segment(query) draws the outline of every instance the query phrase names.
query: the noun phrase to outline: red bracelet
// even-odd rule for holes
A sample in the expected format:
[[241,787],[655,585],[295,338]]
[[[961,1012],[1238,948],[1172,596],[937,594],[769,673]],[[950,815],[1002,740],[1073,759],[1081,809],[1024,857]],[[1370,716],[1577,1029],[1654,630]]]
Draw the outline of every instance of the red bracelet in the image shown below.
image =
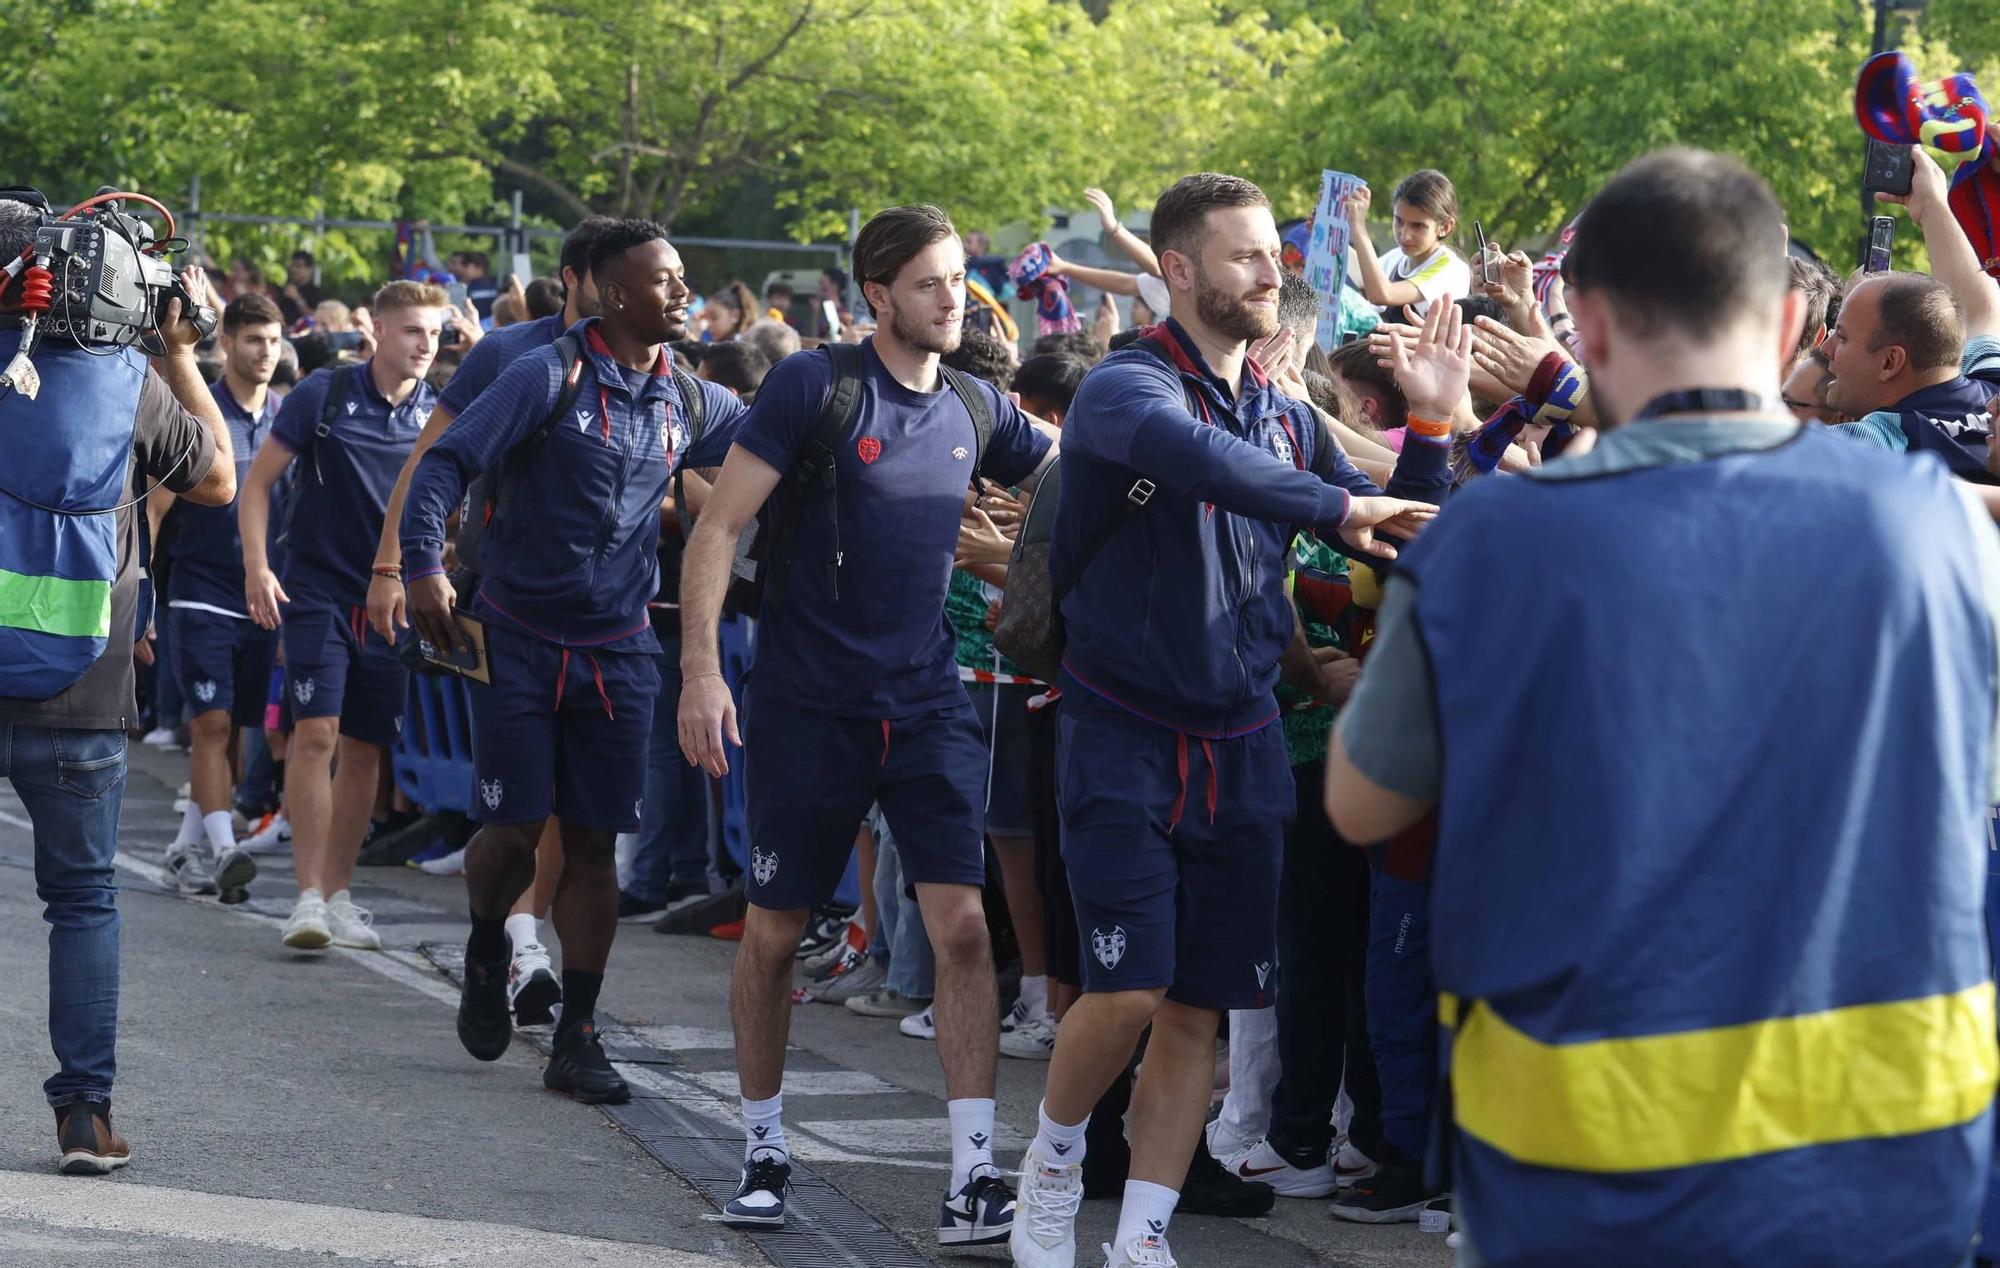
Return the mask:
[[1409,430],[1420,436],[1428,437],[1433,439],[1450,435],[1452,430],[1451,424],[1447,421],[1424,419],[1413,414],[1406,417]]

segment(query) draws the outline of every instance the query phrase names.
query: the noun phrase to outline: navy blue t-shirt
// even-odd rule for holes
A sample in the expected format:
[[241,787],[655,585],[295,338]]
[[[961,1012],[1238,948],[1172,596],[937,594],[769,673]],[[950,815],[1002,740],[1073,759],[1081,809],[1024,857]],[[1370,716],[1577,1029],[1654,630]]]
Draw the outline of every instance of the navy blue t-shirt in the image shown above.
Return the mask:
[[[865,383],[855,429],[836,457],[841,564],[837,602],[815,546],[824,533],[823,493],[808,494],[783,604],[766,606],[759,624],[751,689],[797,708],[840,716],[892,719],[927,712],[964,699],[944,608],[964,500],[973,472],[977,436],[968,410],[940,378],[937,391],[918,393],[892,379],[869,341],[864,344]],[[829,354],[817,350],[780,361],[761,385],[735,443],[780,471],[787,472],[816,427],[832,375]],[[1036,471],[1051,444],[1013,403],[987,384],[975,385],[988,396],[995,424],[982,475],[1000,485],[1018,484]],[[783,484],[770,500],[774,518],[789,513]]]
[[561,313],[503,327],[484,336],[468,351],[438,400],[438,404],[451,411],[454,416],[461,414],[513,361],[537,348],[553,344],[562,335]]
[[[172,513],[175,529],[168,580],[170,606],[202,608],[246,619],[244,574],[236,500],[215,508],[177,499]],[[225,379],[219,379],[209,387],[231,434],[239,490],[258,449],[270,433],[278,408],[278,399],[267,392],[262,408],[254,416],[244,409],[229,390]],[[281,504],[273,488],[273,525]]]
[[[400,405],[391,405],[374,383],[371,364],[316,370],[285,399],[269,439],[298,456],[292,472],[297,488],[281,581],[294,600],[304,593],[347,605],[365,602],[388,498],[436,400],[435,390],[421,381]],[[344,402],[325,438],[315,435],[334,374],[346,376]]]

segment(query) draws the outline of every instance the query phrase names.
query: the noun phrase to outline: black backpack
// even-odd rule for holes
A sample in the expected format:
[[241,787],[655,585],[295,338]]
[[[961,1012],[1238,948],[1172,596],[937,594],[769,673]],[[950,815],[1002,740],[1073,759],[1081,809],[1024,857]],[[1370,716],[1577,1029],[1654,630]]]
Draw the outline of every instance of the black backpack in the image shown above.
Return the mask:
[[[570,412],[578,395],[582,367],[581,342],[572,335],[563,334],[553,345],[559,355],[562,385],[554,405],[531,436],[507,452],[496,466],[475,478],[467,488],[455,545],[459,571],[454,574],[454,586],[461,596],[469,596],[477,588],[483,542],[495,519],[504,518],[516,501],[521,473]],[[689,425],[690,444],[699,437],[706,424],[706,403],[696,380],[676,365],[673,375]]]
[[[816,487],[824,491],[825,538],[818,560],[826,569],[832,599],[838,601],[841,554],[836,483],[837,454],[847,442],[858,417],[864,381],[865,356],[860,345],[826,344],[834,372],[814,430],[780,484],[788,493],[784,515],[776,515],[769,500],[738,542],[724,611],[756,616],[764,607],[783,603],[790,569],[805,553],[798,537],[808,497]],[[977,438],[971,487],[980,487],[983,463],[996,424],[988,400],[974,379],[951,367],[939,365],[941,377],[971,415]]]

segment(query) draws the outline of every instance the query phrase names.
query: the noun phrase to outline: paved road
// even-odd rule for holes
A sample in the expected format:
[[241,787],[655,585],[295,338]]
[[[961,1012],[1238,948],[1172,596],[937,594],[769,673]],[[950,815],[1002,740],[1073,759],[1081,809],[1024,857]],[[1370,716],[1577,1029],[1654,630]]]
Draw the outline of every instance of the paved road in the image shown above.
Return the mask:
[[[661,1268],[1005,1263],[1003,1251],[939,1252],[932,1231],[945,1173],[943,1084],[931,1045],[901,1037],[892,1025],[819,1004],[797,1009],[787,1090],[788,1133],[804,1173],[794,1228],[753,1238],[712,1223],[713,1194],[730,1186],[738,1145],[725,996],[733,945],[623,928],[601,1002],[609,1046],[639,1095],[615,1112],[579,1106],[540,1088],[540,1055],[526,1042],[490,1066],[470,1061],[452,1033],[453,971],[464,936],[462,883],[399,868],[363,871],[355,894],[374,911],[389,950],[304,956],[283,949],[276,928],[292,897],[288,866],[270,859],[249,903],[233,909],[164,892],[155,866],[178,821],[170,806],[183,759],[134,748],[123,839],[124,967],[116,1121],[134,1143],[134,1165],[106,1182],[54,1176],[52,1122],[38,1088],[52,1066],[45,1042],[45,944],[22,808],[0,784],[0,956],[15,967],[0,987],[0,1265],[273,1265],[305,1263],[654,1266]],[[1177,1219],[1173,1245],[1188,1268],[1445,1265],[1450,1253],[1411,1226],[1369,1229],[1332,1222],[1319,1202],[1283,1202],[1273,1216],[1253,1221]],[[1001,1161],[1011,1164],[1033,1123],[1043,1066],[1003,1059],[999,1092]],[[1115,1203],[1088,1202],[1080,1230],[1084,1266],[1115,1225]]]

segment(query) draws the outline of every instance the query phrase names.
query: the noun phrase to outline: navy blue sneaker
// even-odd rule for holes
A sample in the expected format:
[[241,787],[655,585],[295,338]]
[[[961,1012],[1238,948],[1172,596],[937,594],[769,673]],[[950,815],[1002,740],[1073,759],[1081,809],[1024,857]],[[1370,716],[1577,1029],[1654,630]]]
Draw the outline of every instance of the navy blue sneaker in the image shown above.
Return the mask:
[[980,1168],[963,1188],[948,1197],[942,1205],[937,1238],[941,1245],[960,1246],[996,1244],[1008,1241],[1012,1230],[1016,1206],[1016,1194],[994,1169]]
[[790,1168],[788,1157],[774,1149],[760,1149],[743,1165],[742,1178],[736,1193],[723,1207],[721,1223],[735,1227],[775,1227],[783,1225],[785,1218],[785,1192],[789,1182]]

